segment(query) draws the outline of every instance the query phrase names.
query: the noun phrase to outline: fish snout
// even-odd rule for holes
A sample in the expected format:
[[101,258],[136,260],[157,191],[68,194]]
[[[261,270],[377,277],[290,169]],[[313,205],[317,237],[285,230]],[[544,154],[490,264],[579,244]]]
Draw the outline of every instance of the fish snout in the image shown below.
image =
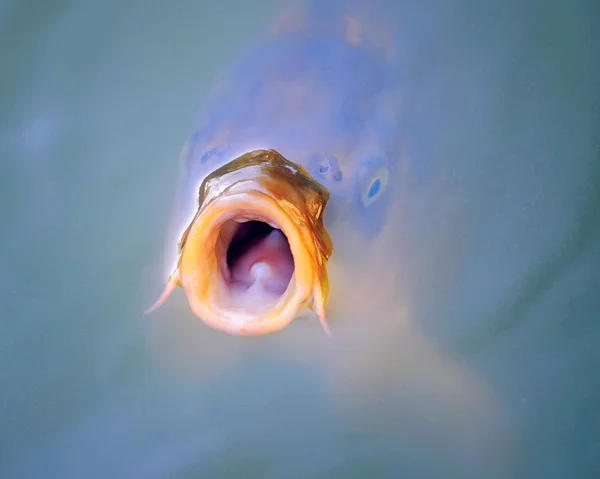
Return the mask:
[[162,303],[178,283],[183,287],[191,309],[202,320],[213,328],[235,335],[262,335],[282,330],[307,307],[313,309],[326,332],[330,335],[325,316],[325,306],[329,288],[327,270],[327,262],[332,252],[331,241],[322,220],[329,194],[306,171],[272,150],[261,150],[240,157],[209,175],[200,189],[200,208],[181,239],[179,263],[156,307]]

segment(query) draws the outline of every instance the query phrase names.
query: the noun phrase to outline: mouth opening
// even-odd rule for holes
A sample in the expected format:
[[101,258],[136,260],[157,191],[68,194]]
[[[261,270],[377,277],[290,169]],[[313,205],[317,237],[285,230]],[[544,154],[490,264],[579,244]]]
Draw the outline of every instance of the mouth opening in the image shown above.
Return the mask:
[[331,335],[324,315],[329,287],[326,264],[332,252],[332,243],[323,223],[323,214],[330,194],[303,169],[274,150],[256,150],[241,156],[216,170],[204,179],[199,190],[199,209],[178,243],[179,257],[177,265],[160,297],[147,311],[148,313],[158,308],[179,285],[183,288],[192,311],[208,325],[231,334],[244,335],[261,335],[278,331],[290,324],[300,311],[309,308],[315,313],[326,333]]
[[246,314],[257,315],[264,311],[272,308],[281,298],[290,286],[295,268],[294,259],[288,238],[275,224],[255,219],[249,219],[242,216],[225,221],[220,231],[216,251],[221,278],[225,287],[220,299],[225,307],[244,311]]

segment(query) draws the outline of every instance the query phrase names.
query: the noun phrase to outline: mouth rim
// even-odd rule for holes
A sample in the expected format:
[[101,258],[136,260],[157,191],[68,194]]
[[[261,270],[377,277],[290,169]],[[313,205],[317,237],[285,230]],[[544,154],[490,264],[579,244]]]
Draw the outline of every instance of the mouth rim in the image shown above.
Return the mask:
[[[289,325],[301,310],[305,308],[313,295],[316,274],[315,269],[316,265],[301,233],[301,225],[297,224],[279,204],[277,200],[263,192],[254,190],[223,195],[208,204],[191,224],[182,249],[179,271],[179,281],[184,289],[192,312],[213,328],[235,335],[261,335],[279,331]],[[220,259],[217,251],[219,247],[218,243],[223,226],[229,221],[250,216],[259,221],[276,225],[287,238],[294,263],[294,270],[285,291],[270,308],[258,314],[253,314],[220,306],[218,298],[223,291],[222,265],[218,261],[226,261],[223,254]]]
[[[212,328],[236,335],[263,335],[285,328],[304,307],[314,312],[327,336],[332,337],[326,318],[325,309],[329,294],[329,285],[327,263],[333,253],[333,245],[324,223],[323,214],[330,196],[328,190],[311,176],[300,164],[292,162],[274,149],[250,151],[220,167],[204,178],[199,189],[198,210],[182,235],[178,245],[178,259],[176,268],[170,276],[159,298],[143,314],[149,314],[161,307],[179,285],[183,288],[193,313]],[[295,301],[289,301],[275,318],[273,313],[243,324],[231,325],[231,315],[217,314],[198,299],[203,295],[188,294],[203,287],[205,293],[211,282],[203,281],[199,266],[198,257],[202,250],[207,251],[206,246],[213,245],[207,250],[212,252],[221,233],[221,228],[204,229],[215,224],[215,219],[219,219],[218,207],[235,198],[250,200],[250,210],[257,206],[259,217],[274,218],[287,240],[294,263],[294,270],[285,292],[279,298],[288,297]],[[190,232],[193,244],[200,244],[200,248],[190,248]],[[217,269],[213,255],[213,272]],[[270,212],[273,216],[265,216],[264,212]],[[291,294],[291,284],[296,294]],[[221,225],[230,220],[224,218]],[[198,235],[205,240],[198,240]]]

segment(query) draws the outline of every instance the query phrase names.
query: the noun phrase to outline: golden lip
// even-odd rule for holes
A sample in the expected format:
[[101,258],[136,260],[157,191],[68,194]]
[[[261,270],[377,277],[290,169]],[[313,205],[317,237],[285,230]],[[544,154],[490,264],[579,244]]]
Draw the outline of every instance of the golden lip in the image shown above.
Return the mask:
[[[316,313],[326,333],[331,335],[325,317],[325,305],[328,294],[328,281],[326,264],[332,252],[331,240],[323,224],[323,216],[329,193],[300,166],[286,159],[274,150],[258,150],[242,156],[215,171],[204,180],[200,188],[198,212],[183,235],[179,245],[180,255],[178,265],[161,296],[147,312],[157,309],[178,285],[183,287],[192,311],[209,326],[227,333],[239,335],[263,335],[284,329],[307,305]],[[294,263],[294,271],[285,292],[268,303],[244,307],[237,303],[227,284],[226,253],[233,235],[230,229],[232,222],[243,218],[264,222],[280,229],[287,239]]]

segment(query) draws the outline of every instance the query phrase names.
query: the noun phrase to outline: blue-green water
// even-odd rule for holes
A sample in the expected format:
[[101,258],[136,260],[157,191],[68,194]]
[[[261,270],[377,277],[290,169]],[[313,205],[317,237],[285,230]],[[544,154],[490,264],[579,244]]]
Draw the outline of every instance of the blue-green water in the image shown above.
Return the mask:
[[427,125],[428,139],[417,152],[430,160],[407,197],[405,254],[410,321],[422,332],[422,342],[373,321],[360,331],[329,341],[316,324],[301,321],[281,333],[258,339],[235,338],[213,331],[191,315],[181,293],[151,318],[140,316],[162,287],[164,236],[176,182],[179,152],[209,82],[239,48],[274,12],[275,1],[176,2],[5,2],[0,5],[0,174],[2,241],[0,251],[1,319],[0,362],[0,478],[99,478],[228,477],[287,478],[414,477],[585,478],[600,477],[600,294],[600,120],[599,11],[593,2],[517,2],[494,6],[458,0],[419,9],[408,23],[415,36],[444,36],[445,51],[417,62],[424,80],[416,94],[415,124]]

